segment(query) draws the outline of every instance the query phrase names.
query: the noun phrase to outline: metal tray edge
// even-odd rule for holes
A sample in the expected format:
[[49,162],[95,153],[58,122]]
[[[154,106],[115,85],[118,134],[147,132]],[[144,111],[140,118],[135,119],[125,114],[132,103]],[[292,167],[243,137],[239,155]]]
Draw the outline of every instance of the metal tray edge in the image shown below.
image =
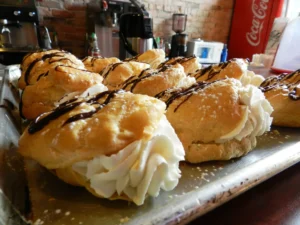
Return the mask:
[[[128,223],[128,225],[138,224],[149,225],[153,225],[166,224],[170,225],[177,224],[185,224],[202,215],[208,212],[259,184],[295,164],[300,161],[300,142],[298,142],[285,149],[285,151],[281,151],[273,154],[250,165],[232,174],[230,174],[217,181],[210,183],[205,190],[197,191],[186,194],[184,197],[180,198],[173,204],[173,208],[167,208],[164,210],[158,210],[151,212],[153,220],[149,221],[139,221],[133,220]],[[260,168],[265,168],[263,173]]]

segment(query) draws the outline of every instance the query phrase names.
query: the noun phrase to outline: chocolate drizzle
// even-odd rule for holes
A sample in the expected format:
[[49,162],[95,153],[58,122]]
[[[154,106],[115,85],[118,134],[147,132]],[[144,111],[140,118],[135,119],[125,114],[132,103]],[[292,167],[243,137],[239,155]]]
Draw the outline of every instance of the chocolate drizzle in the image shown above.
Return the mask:
[[297,89],[296,91],[297,87],[295,87],[289,94],[288,96],[293,100],[299,100],[300,98],[299,94],[298,96],[297,93]]
[[186,102],[191,96],[199,90],[201,90],[210,85],[218,81],[208,82],[204,82],[200,81],[187,88],[182,89],[178,89],[170,92],[171,91],[166,90],[160,93],[155,96],[156,98],[160,99],[166,96],[168,96],[168,97],[165,101],[167,108],[173,103],[173,101],[184,96],[186,96],[177,106],[174,110],[174,112],[176,112],[180,106]]
[[50,64],[63,61],[68,61],[73,64],[75,64],[71,59],[64,57],[63,58],[59,58],[54,60],[52,59],[49,60],[49,64]]
[[76,103],[69,104],[62,106],[57,107],[56,109],[49,114],[42,118],[43,114],[36,119],[33,123],[31,123],[28,129],[28,131],[31,135],[32,134],[43,129],[49,122],[58,118],[64,114],[70,111],[82,103],[83,102],[74,102]]
[[158,68],[157,66],[158,69],[164,67],[166,65],[175,65],[177,63],[182,64],[187,62],[191,60],[196,58],[196,57],[194,54],[193,56],[185,57],[181,57],[173,58],[161,63],[162,64],[159,64]]
[[49,73],[49,71],[45,72],[47,73],[43,73],[38,76],[37,81],[41,80],[39,79],[41,78],[48,75]]
[[[73,116],[69,118],[64,122],[63,126],[67,124],[75,121],[84,119],[92,117],[93,115],[106,106],[117,93],[121,93],[124,91],[122,90],[117,90],[113,91],[106,91],[98,94],[88,99],[83,99],[75,98],[65,102],[61,104],[56,108],[54,110],[47,114],[43,114],[40,116],[33,122],[29,125],[28,132],[30,134],[32,134],[41,130],[48,124],[52,121],[69,112],[75,108],[83,103],[96,106],[95,107],[95,109],[90,111],[91,112],[80,113]],[[107,96],[106,97],[103,102],[104,103],[99,103],[98,101],[105,96]]]
[[138,57],[142,54],[139,54],[133,57],[122,60],[125,62],[136,61],[138,61]]
[[57,68],[62,67],[64,67],[71,68],[75,70],[79,70],[80,71],[90,73],[94,73],[91,71],[83,69],[79,69],[79,68],[68,65],[57,65],[55,68],[56,71],[61,71]]
[[276,88],[285,89],[289,92],[288,95],[291,100],[299,100],[300,98],[300,97],[297,93],[297,87],[300,83],[300,69],[292,73],[288,74],[285,73],[277,76],[272,76],[265,79],[265,80],[260,86],[261,91],[266,92],[270,91]]
[[36,59],[29,64],[26,70],[24,76],[25,82],[28,86],[29,82],[29,76],[31,71],[38,62],[43,61],[47,59],[51,59],[53,57],[62,57],[66,54],[69,54],[66,52],[56,52],[52,53],[46,54],[41,57]]
[[105,68],[100,74],[104,77],[102,78],[106,78],[109,74],[110,72],[115,70],[119,65],[123,64],[123,62],[117,62],[119,63],[115,63],[110,65],[108,70],[104,73]]
[[165,71],[171,67],[169,66],[165,66],[157,70],[153,70],[150,72],[146,72],[152,69],[148,68],[141,71],[141,73],[137,76],[133,76],[126,80],[123,84],[122,89],[126,89],[129,85],[131,85],[130,90],[132,92],[138,83],[147,78],[157,74]]
[[201,69],[197,71],[193,74],[188,74],[191,76],[195,77],[196,81],[197,80],[203,76],[207,74],[207,78],[206,81],[210,80],[211,79],[215,76],[219,74],[220,73],[222,69],[224,69],[229,65],[231,61],[229,61],[215,65],[212,65],[207,67],[203,69]]
[[88,56],[82,59],[83,64],[84,63],[88,60],[90,59],[90,63],[92,67],[94,66],[94,62],[98,59],[102,59],[105,58],[101,56],[97,57],[94,57]]

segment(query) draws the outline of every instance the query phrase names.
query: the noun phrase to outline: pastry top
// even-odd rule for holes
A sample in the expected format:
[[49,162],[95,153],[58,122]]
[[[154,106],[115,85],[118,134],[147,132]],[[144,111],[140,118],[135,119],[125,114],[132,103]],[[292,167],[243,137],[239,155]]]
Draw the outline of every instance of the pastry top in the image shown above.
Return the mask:
[[99,58],[88,56],[81,61],[83,62],[86,69],[93,72],[98,73],[100,73],[104,68],[110,64],[120,62],[120,60],[119,59],[115,57],[107,58]]
[[191,56],[189,57],[178,57],[172,58],[158,65],[157,69],[161,68],[166,65],[174,65],[177,63],[181,64],[184,68],[184,72],[187,74],[192,73],[194,73],[196,70],[201,69],[201,64],[199,64],[198,59],[196,56]]
[[256,136],[261,134],[270,129],[271,119],[270,115],[272,108],[269,103],[264,97],[263,93],[256,87],[249,85],[245,88],[237,79],[225,79],[208,83],[202,82],[198,82],[187,88],[182,89],[168,90],[157,95],[156,97],[164,101],[167,106],[167,117],[177,133],[184,146],[186,151],[193,144],[204,144],[217,143],[221,144],[234,139],[239,141],[248,136]]
[[61,168],[70,166],[76,162],[88,160],[98,156],[104,155],[108,156],[115,153],[136,140],[142,140],[146,141],[151,138],[165,112],[165,104],[157,99],[143,95],[139,95],[117,90],[118,91],[108,91],[84,98],[75,98],[63,103],[52,111],[42,114],[33,122],[28,127],[21,136],[19,143],[19,152],[24,156],[32,158],[39,162],[42,165],[49,169]]
[[29,119],[34,119],[42,113],[51,110],[55,107],[54,103],[56,102],[66,94],[73,92],[86,90],[89,87],[102,82],[103,78],[99,74],[76,68],[69,66],[65,66],[59,65],[54,68],[50,68],[49,72],[40,77],[36,83],[31,85],[26,86],[23,92],[21,100],[20,109],[21,114],[24,118]]
[[39,58],[45,55],[50,54],[61,52],[61,51],[56,49],[52,49],[50,50],[42,51],[32,52],[34,53],[29,53],[23,57],[23,59],[21,63],[21,69],[24,70],[35,60],[38,58]]
[[171,88],[182,87],[186,87],[194,83],[195,83],[195,79],[191,77],[187,77],[182,66],[178,63],[172,66],[164,66],[159,69],[146,69],[141,72],[138,76],[132,76],[124,82],[121,86],[122,89],[130,91],[134,93],[143,94],[151,96],[154,96],[159,93],[167,89]]
[[190,74],[190,76],[194,77],[198,81],[207,81],[209,82],[222,79],[225,78],[234,78],[240,80],[243,85],[246,85],[251,84],[255,86],[258,86],[263,82],[264,78],[260,75],[258,75],[252,72],[247,70],[248,65],[246,60],[242,59],[233,59],[226,62],[214,65],[212,65],[208,67],[200,69],[194,73]]
[[138,76],[144,70],[149,68],[149,64],[136,62],[132,61],[134,62],[120,62],[108,65],[101,73],[101,74],[104,79],[103,84],[107,86],[110,90],[120,88],[120,85],[124,82],[129,78],[133,76]]
[[164,60],[165,62],[165,52],[161,49],[150,49],[152,50],[147,50],[147,51],[143,53],[138,55],[131,58],[126,59],[123,61],[134,61],[141,62],[149,64],[151,68],[157,68],[159,64],[161,64]]
[[42,76],[46,74],[50,69],[55,67],[58,65],[63,65],[75,67],[82,69],[84,69],[83,63],[75,56],[68,52],[57,50],[49,50],[40,52],[32,53],[24,57],[21,65],[21,69],[22,73],[18,83],[20,89],[24,89],[28,85],[36,83],[40,78]]
[[270,76],[260,85],[260,89],[264,92],[264,94],[274,108],[274,112],[271,114],[274,118],[273,124],[279,126],[296,127],[300,127],[300,69],[294,72],[289,74],[283,74],[276,76]]
[[290,74],[284,74],[271,76],[265,79],[265,81],[260,85],[260,89],[264,92],[266,96],[270,95],[279,94],[285,95],[289,97],[290,100],[300,100],[300,69]]

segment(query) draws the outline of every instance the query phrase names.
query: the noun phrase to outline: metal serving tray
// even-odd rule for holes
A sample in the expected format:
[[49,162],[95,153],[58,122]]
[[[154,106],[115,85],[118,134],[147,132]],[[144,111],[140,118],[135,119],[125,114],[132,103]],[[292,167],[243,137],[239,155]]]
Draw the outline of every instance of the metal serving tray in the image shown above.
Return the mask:
[[[287,168],[300,161],[300,129],[273,127],[272,131],[258,138],[258,146],[251,152],[242,158],[223,162],[213,162],[191,165],[193,164],[181,163],[182,176],[178,186],[171,192],[161,192],[157,198],[148,198],[143,206],[139,206],[123,201],[111,201],[94,197],[83,188],[67,185],[32,160],[24,160],[26,175],[22,169],[23,162],[16,152],[19,133],[17,127],[18,123],[14,123],[7,107],[0,107],[0,147],[0,162],[1,168],[6,168],[7,172],[0,171],[0,219],[3,208],[6,210],[3,224],[22,224],[26,215],[34,224],[55,225],[76,225],[81,224],[90,225],[103,224],[107,225],[114,224],[125,224],[129,225],[146,224],[184,224],[220,205]],[[28,210],[28,203],[26,187],[28,181],[30,196],[30,210]],[[13,166],[11,162],[17,162]]]
[[1,67],[0,70],[0,225],[20,225],[25,224],[25,217],[28,213],[28,191],[26,178],[24,168],[23,158],[17,153],[18,140],[20,135],[21,121],[20,117],[18,116],[19,98],[18,91],[10,82],[10,74],[19,68],[11,67]]

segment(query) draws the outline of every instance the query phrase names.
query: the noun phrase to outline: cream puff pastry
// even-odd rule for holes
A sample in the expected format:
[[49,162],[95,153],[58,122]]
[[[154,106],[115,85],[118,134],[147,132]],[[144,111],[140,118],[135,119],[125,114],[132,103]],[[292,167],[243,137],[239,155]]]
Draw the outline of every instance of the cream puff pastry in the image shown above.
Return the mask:
[[123,61],[135,61],[149,64],[151,68],[157,69],[158,65],[165,61],[165,52],[161,49],[152,49],[131,58],[128,58]]
[[283,74],[269,77],[260,85],[260,89],[263,91],[265,96],[274,108],[272,115],[273,119],[274,117],[273,123],[274,125],[290,127],[300,127],[300,69],[294,72],[289,74]]
[[48,72],[40,76],[34,84],[26,86],[22,93],[20,107],[20,112],[23,117],[30,120],[34,119],[42,113],[49,111],[56,107],[54,103],[67,94],[74,92],[82,92],[93,85],[101,83],[103,79],[99,74],[76,68],[69,66],[64,66],[60,65],[53,68],[50,68]]
[[146,69],[141,72],[138,76],[132,76],[120,85],[122,89],[130,91],[134,93],[143,94],[150,96],[154,96],[159,93],[167,89],[172,88],[186,87],[194,83],[195,83],[195,78],[186,76],[183,66],[176,64],[172,66],[164,66],[159,69]]
[[35,160],[48,169],[53,171],[59,178],[71,184],[82,186],[96,196],[111,199],[123,199],[131,201],[138,205],[142,205],[147,196],[157,197],[161,189],[168,191],[174,189],[180,177],[179,162],[184,159],[184,149],[174,130],[165,116],[165,105],[161,100],[144,95],[134,94],[120,90],[107,91],[84,97],[76,97],[61,104],[56,108],[39,116],[23,133],[19,142],[19,152],[24,156]]
[[103,84],[107,86],[110,90],[117,89],[119,89],[121,84],[131,77],[134,76],[138,76],[141,72],[150,67],[148,64],[144,63],[134,62],[120,62],[112,64],[108,66],[100,73],[104,79]]
[[182,65],[184,68],[184,72],[187,74],[193,73],[200,69],[201,69],[201,65],[198,61],[198,58],[195,56],[192,56],[188,57],[178,57],[172,58],[158,65],[157,69],[161,68],[166,65],[174,65],[178,63]]
[[121,61],[119,59],[115,57],[107,58],[99,58],[88,56],[89,57],[85,57],[82,61],[83,62],[86,69],[92,72],[99,73],[107,66],[110,64],[117,63]]
[[20,89],[24,89],[28,85],[34,84],[38,81],[40,77],[45,75],[51,68],[55,68],[58,65],[62,65],[75,67],[79,69],[85,69],[83,63],[75,56],[68,52],[57,50],[49,50],[47,51],[43,51],[39,52],[31,53],[25,56],[21,64],[21,72],[22,70],[21,76],[19,80],[18,85]]
[[258,75],[253,72],[248,70],[248,63],[243,59],[233,59],[226,62],[210,66],[199,70],[194,73],[190,74],[190,76],[194,77],[198,81],[205,81],[209,82],[222,79],[225,78],[234,78],[240,80],[243,85],[246,85],[251,84],[255,86],[259,86],[264,80],[264,76]]
[[173,126],[185,149],[187,161],[193,163],[215,160],[226,160],[244,155],[256,146],[256,137],[270,130],[272,119],[270,115],[273,110],[270,104],[265,98],[262,92],[256,87],[252,85],[243,86],[240,81],[232,78],[207,83],[203,82],[198,82],[187,88],[179,89],[167,90],[155,96],[164,101],[167,106],[167,118]]

